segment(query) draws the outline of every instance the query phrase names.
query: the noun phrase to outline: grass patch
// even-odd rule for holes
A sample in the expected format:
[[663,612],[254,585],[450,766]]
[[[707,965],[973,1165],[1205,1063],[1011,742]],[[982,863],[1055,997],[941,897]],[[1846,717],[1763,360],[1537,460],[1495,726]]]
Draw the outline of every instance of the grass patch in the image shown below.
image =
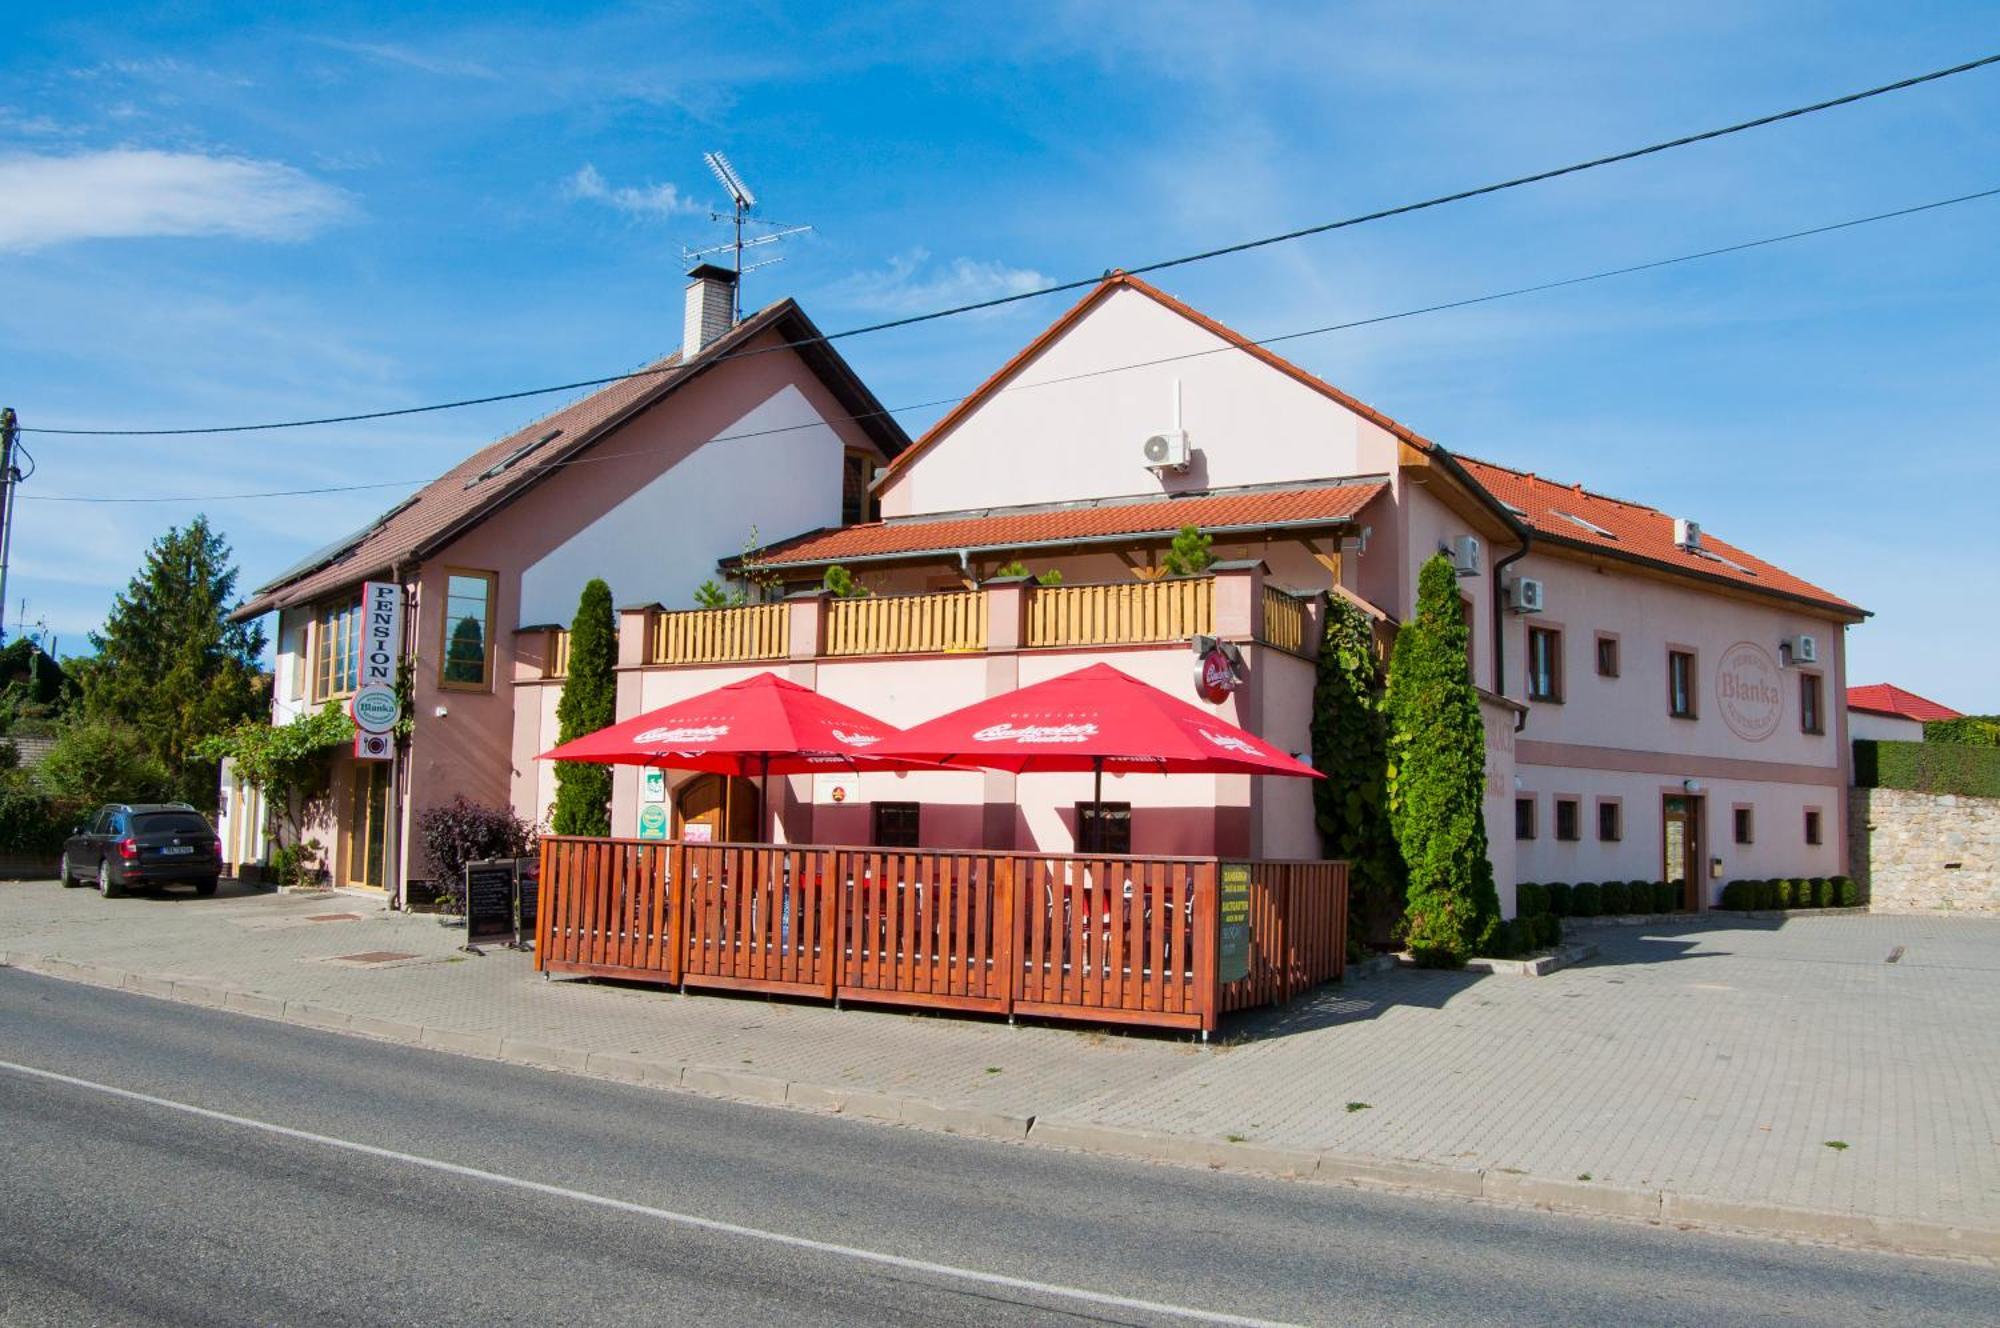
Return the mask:
[[1578,1173],[1577,1181],[1588,1182],[1593,1181],[1593,1175],[1589,1172]]
[[1232,1143],[1242,1143],[1247,1141],[1247,1136],[1235,1133],[1225,1134],[1225,1141]]
[[1350,1114],[1366,1110],[1371,1109],[1372,1104],[1358,1101],[1350,1101],[1345,1104],[1345,1110]]
[[989,1066],[985,1068],[985,1073],[989,1075],[996,1075],[1002,1073],[1002,1067],[996,1066]]
[[1840,1140],[1828,1140],[1824,1142],[1824,1146],[1835,1151],[1846,1151],[1850,1146],[1847,1142]]

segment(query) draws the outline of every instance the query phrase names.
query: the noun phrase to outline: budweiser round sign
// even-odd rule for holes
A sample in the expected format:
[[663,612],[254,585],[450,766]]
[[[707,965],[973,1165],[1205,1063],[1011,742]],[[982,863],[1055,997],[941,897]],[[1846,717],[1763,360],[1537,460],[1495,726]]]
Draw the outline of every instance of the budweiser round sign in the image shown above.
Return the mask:
[[1218,644],[1205,651],[1197,660],[1196,675],[1197,694],[1211,703],[1219,703],[1238,687],[1239,681],[1233,662],[1228,653]]
[[1754,742],[1768,738],[1776,731],[1781,721],[1783,706],[1780,666],[1764,647],[1743,640],[1729,647],[1719,661],[1715,683],[1718,708],[1725,723],[1738,737]]

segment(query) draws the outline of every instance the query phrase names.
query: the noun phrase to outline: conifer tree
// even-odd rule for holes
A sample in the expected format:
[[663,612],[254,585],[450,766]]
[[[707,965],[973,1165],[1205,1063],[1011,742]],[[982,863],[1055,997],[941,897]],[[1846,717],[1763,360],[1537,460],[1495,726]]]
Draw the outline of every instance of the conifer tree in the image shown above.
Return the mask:
[[1402,627],[1392,653],[1387,698],[1390,725],[1388,786],[1391,824],[1407,871],[1406,921],[1408,946],[1421,963],[1457,967],[1487,944],[1498,921],[1498,900],[1493,881],[1483,815],[1485,741],[1478,700],[1466,665],[1470,641],[1452,565],[1440,554],[1422,566],[1416,616]]
[[[615,627],[610,588],[602,579],[592,579],[583,589],[571,633],[569,668],[557,709],[560,741],[566,742],[609,726],[616,720]],[[610,767],[588,762],[558,762],[556,767],[557,793],[551,829],[558,834],[608,836],[612,782]]]
[[97,657],[80,672],[85,713],[91,720],[133,727],[143,748],[166,768],[173,796],[212,808],[217,798],[217,764],[197,753],[200,743],[268,710],[268,688],[259,666],[265,642],[261,624],[230,622],[237,576],[228,543],[199,515],[186,528],[171,528],[151,545],[141,570],[115,600],[102,631],[90,636]]

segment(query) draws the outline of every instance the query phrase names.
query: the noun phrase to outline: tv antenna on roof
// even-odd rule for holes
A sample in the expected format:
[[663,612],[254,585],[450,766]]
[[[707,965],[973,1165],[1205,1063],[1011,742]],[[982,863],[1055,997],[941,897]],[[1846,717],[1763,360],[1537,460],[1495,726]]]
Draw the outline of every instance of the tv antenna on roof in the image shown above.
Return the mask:
[[[757,205],[756,196],[722,152],[703,153],[705,164],[732,199],[731,212],[710,211],[710,221],[730,220],[733,225],[733,240],[697,249],[682,248],[684,261],[694,262],[709,256],[726,252],[732,253],[737,277],[733,314],[737,321],[742,316],[741,279],[746,272],[783,261],[783,255],[776,255],[744,265],[743,250],[771,244],[790,236],[810,231],[811,225],[787,225],[751,216]],[[745,225],[773,227],[766,232],[745,237]]]

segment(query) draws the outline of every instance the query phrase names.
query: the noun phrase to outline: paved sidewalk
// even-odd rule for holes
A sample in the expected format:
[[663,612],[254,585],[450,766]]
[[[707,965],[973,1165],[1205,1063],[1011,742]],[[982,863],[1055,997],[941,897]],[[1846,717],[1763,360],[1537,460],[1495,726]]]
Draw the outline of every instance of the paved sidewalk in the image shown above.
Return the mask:
[[431,917],[390,914],[371,897],[244,894],[111,900],[32,882],[0,886],[0,953],[17,966],[463,1051],[980,1133],[1264,1170],[2000,1257],[2000,919],[1852,916],[1591,931],[1599,959],[1543,978],[1399,971],[1329,989],[1283,1010],[1225,1025],[1223,1043],[798,1004],[541,979],[519,953],[460,954],[460,935]]

